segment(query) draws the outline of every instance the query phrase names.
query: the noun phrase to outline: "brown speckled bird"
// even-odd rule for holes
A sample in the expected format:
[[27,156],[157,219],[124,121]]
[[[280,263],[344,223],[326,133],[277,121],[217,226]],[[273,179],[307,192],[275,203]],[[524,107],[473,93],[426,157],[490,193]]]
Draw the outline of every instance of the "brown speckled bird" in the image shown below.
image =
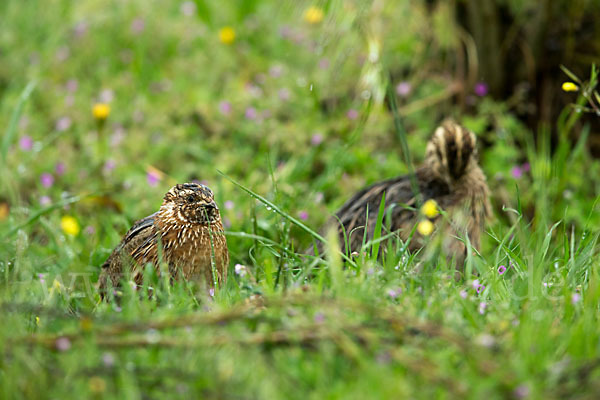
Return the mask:
[[172,280],[181,277],[204,282],[213,287],[216,280],[220,286],[226,281],[229,261],[228,249],[219,211],[214,199],[213,192],[206,186],[194,183],[177,184],[166,193],[159,211],[136,222],[102,266],[99,282],[100,293],[104,298],[109,279],[114,287],[118,287],[122,276],[131,270],[132,280],[138,285],[142,283],[143,268],[148,262],[159,268],[159,255],[168,267]]
[[[466,232],[474,248],[478,248],[486,217],[490,215],[491,210],[488,198],[489,194],[485,176],[478,163],[475,135],[453,121],[448,120],[436,129],[426,148],[426,156],[423,165],[415,171],[416,182],[423,202],[432,199],[449,215],[450,224],[445,224],[439,215],[434,223],[437,227],[438,235],[441,226],[445,225],[443,243],[449,257],[455,256],[459,264],[464,261],[466,247],[456,236],[464,238]],[[345,203],[325,227],[338,226],[340,243],[345,243],[344,230],[351,252],[359,251],[362,245],[366,226],[366,241],[372,240],[382,196],[385,192],[385,216],[391,221],[390,231],[395,232],[405,241],[419,219],[417,197],[413,191],[410,175],[405,175],[376,183],[361,190]],[[416,232],[408,248],[415,250],[423,246],[424,238]],[[322,244],[318,252],[322,253]],[[388,233],[382,231],[382,236]]]

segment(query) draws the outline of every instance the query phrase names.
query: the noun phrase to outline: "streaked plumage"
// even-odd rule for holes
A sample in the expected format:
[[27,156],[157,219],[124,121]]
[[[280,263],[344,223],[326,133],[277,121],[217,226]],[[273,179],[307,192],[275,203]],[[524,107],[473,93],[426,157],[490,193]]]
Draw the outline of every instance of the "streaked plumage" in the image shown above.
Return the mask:
[[[445,227],[444,247],[451,254],[461,259],[465,252],[465,245],[453,236],[464,237],[466,232],[473,246],[478,249],[486,217],[490,215],[489,194],[485,176],[478,164],[475,135],[469,131],[452,121],[445,121],[435,132],[427,146],[425,160],[422,166],[415,171],[416,180],[423,202],[429,199],[435,200],[441,209],[445,210],[450,218],[451,226]],[[372,240],[382,195],[386,195],[385,208],[385,217],[391,221],[390,231],[397,232],[404,241],[417,222],[419,217],[416,210],[419,206],[411,185],[410,175],[404,175],[376,183],[361,190],[346,202],[335,214],[325,227],[338,226],[340,243],[345,243],[344,230],[351,249],[342,246],[344,250],[359,251],[362,245],[366,226],[366,241]],[[423,246],[423,238],[416,233],[410,244],[410,249],[414,250]],[[434,222],[438,228],[443,224],[439,215]]]
[[168,267],[172,280],[181,277],[202,281],[214,287],[215,280],[220,284],[224,283],[227,277],[229,258],[226,240],[218,208],[211,190],[206,186],[194,183],[177,184],[166,193],[159,211],[136,222],[102,266],[99,282],[100,293],[104,297],[109,279],[113,287],[118,287],[120,279],[131,270],[131,278],[137,284],[141,284],[143,268],[148,262],[159,268],[159,254]]

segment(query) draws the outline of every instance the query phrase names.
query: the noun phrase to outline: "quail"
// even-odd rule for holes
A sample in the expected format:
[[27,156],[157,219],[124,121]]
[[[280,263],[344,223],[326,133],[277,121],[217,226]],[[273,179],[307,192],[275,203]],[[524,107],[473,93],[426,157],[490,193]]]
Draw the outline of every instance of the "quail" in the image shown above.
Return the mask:
[[[385,205],[384,222],[389,220],[391,232],[397,232],[401,239],[406,241],[414,226],[419,220],[419,205],[432,198],[445,212],[450,223],[445,223],[439,214],[434,222],[443,233],[443,242],[445,251],[458,262],[463,263],[467,248],[461,239],[467,235],[473,247],[478,249],[486,218],[491,214],[488,189],[485,176],[478,163],[475,134],[451,120],[446,120],[435,131],[427,145],[424,163],[415,172],[413,185],[410,175],[405,175],[372,184],[355,194],[336,212],[334,217],[326,224],[326,228],[337,227],[339,234],[339,242],[343,244],[343,251],[359,252],[365,238],[367,242],[373,238],[375,227],[383,194],[385,193]],[[424,237],[417,232],[410,241],[409,249],[413,251],[423,247]],[[318,244],[319,252],[322,253],[322,244]],[[441,225],[449,225],[442,229]],[[382,236],[388,233],[384,231]]]
[[127,233],[102,266],[99,281],[100,296],[105,299],[108,282],[114,287],[118,287],[122,276],[130,271],[132,280],[139,286],[142,282],[143,267],[150,262],[159,272],[159,265],[161,261],[167,265],[171,280],[181,277],[190,280],[204,281],[210,286],[221,285],[226,281],[229,256],[225,235],[218,208],[214,200],[213,192],[205,185],[193,183],[183,183],[172,187],[165,195],[160,209],[155,213],[137,221]]

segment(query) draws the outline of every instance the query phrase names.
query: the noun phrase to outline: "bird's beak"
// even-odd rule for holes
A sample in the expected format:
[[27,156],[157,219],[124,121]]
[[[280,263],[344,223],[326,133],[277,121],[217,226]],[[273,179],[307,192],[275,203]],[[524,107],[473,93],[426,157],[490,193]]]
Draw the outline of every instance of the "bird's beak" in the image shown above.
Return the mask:
[[209,209],[214,209],[218,211],[219,210],[217,204],[213,201],[211,202],[206,204],[205,207]]

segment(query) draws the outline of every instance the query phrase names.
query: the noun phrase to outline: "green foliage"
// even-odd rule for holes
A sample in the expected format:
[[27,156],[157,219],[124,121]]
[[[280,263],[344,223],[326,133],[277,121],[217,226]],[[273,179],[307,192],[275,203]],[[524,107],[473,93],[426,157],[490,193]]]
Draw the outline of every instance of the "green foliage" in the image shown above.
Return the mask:
[[[0,398],[432,398],[539,398],[590,397],[598,391],[600,264],[598,255],[600,164],[588,155],[586,143],[590,130],[586,114],[571,106],[555,118],[557,137],[552,142],[550,126],[541,126],[536,140],[513,113],[515,104],[473,94],[453,80],[465,40],[447,4],[428,14],[426,2],[240,2],[72,1],[1,1],[0,49],[5,56],[0,66],[1,173],[0,178]],[[411,172],[423,157],[426,141],[440,120],[453,115],[478,134],[482,167],[488,177],[494,209],[480,252],[467,255],[467,275],[458,280],[437,239],[417,254],[388,232],[382,199],[373,239],[359,255],[338,253],[337,236],[318,230],[335,209],[364,184]],[[231,257],[230,280],[213,295],[191,282],[170,283],[148,266],[141,289],[124,282],[121,302],[100,303],[95,286],[100,266],[134,220],[154,212],[171,184],[195,179],[205,181],[215,193],[226,226]],[[101,101],[112,108],[106,121],[93,119],[92,106]],[[321,7],[324,20],[309,24],[304,13],[309,6]],[[325,259],[304,253],[317,241],[327,241]],[[220,43],[219,29],[233,27],[236,39],[230,44]],[[472,99],[468,114],[452,101],[456,95]],[[573,104],[583,106],[586,99],[574,95]]]

